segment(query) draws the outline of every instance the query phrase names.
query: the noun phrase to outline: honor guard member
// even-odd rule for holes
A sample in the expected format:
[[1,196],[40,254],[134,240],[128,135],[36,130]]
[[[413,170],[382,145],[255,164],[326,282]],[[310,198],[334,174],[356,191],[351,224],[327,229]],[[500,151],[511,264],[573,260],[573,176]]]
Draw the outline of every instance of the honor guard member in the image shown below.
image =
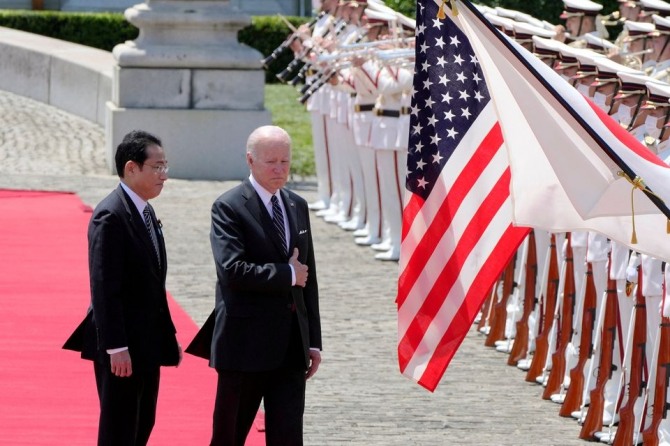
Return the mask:
[[[617,281],[617,292],[621,317],[622,339],[629,339],[634,328],[632,316],[634,309],[636,291],[633,284],[637,282],[638,266],[641,256],[636,253],[633,257],[629,257],[629,249],[621,244],[611,241],[612,247],[610,277]],[[648,81],[648,99],[642,108],[659,108],[670,109],[670,86]],[[635,429],[639,429],[644,398],[624,392],[626,400],[634,397],[635,401],[630,402],[635,408]],[[633,352],[626,352],[624,356],[628,361],[624,366],[624,370],[630,370],[631,365],[630,360]],[[645,313],[648,322],[650,318],[648,305],[657,306],[657,302],[647,302],[645,297]],[[602,442],[615,439],[613,434],[599,436]],[[660,315],[657,319],[652,313],[652,323],[658,324],[660,320]],[[658,336],[658,329],[650,331],[648,326],[646,337],[651,331],[655,332],[654,336]],[[652,312],[660,314],[660,308],[652,308]],[[656,268],[655,262],[648,261],[652,269]],[[621,390],[628,389],[628,382],[625,382]],[[648,340],[645,344],[649,355],[650,350]],[[653,363],[647,363],[648,370],[654,367]],[[662,280],[662,276],[657,276],[656,280]],[[651,288],[650,292],[658,292]],[[626,320],[630,320],[630,324],[626,324]],[[630,347],[630,341],[625,344]],[[660,115],[667,115],[667,112]]]
[[618,48],[615,44],[600,36],[595,33],[589,33],[582,36],[585,44],[585,49],[588,49],[604,55],[608,57],[618,52]]
[[[588,231],[586,262],[591,263],[597,298],[596,309],[596,316],[605,311],[606,299],[611,298],[607,292],[607,288],[609,277],[609,259],[610,245],[607,237],[599,233]],[[612,347],[612,365],[610,374],[599,379],[607,379],[603,394],[604,400],[602,418],[602,426],[609,426],[619,421],[619,415],[616,411],[619,393],[619,387],[621,380],[623,356],[622,354],[624,347],[620,333],[616,333]],[[600,362],[599,356],[604,353],[600,351],[593,355],[592,362],[594,366]],[[616,326],[620,327],[623,321],[618,318]],[[629,315],[623,316],[627,324]],[[601,369],[597,369],[597,374],[602,373]],[[622,316],[617,312],[617,318]]]
[[[562,383],[563,390],[569,388],[571,382],[571,378],[570,374],[572,370],[578,363],[581,337],[583,311],[578,310],[583,308],[584,295],[583,291],[586,277],[586,254],[588,242],[588,231],[574,231],[570,233],[570,244],[572,252],[573,266],[573,274],[575,291],[574,300],[574,309],[572,323],[572,335],[565,350],[566,359],[565,370]],[[550,400],[555,403],[561,404],[564,402],[566,395],[565,391],[550,395]]]
[[653,55],[653,49],[651,43],[651,34],[655,29],[654,23],[626,21],[622,33],[622,37],[619,41],[621,50],[617,57],[612,58],[618,61],[628,67],[644,71],[648,74],[652,71],[656,63],[656,59]]
[[380,188],[382,208],[382,219],[384,226],[385,238],[380,244],[370,245],[375,251],[382,251],[374,256],[378,260],[388,260],[395,261],[399,259],[401,237],[402,215],[402,194],[399,185],[405,176],[403,168],[406,164],[407,148],[400,150],[396,146],[398,137],[402,92],[412,88],[412,72],[407,69],[401,69],[386,63],[380,70],[378,82],[379,95],[376,101],[370,139],[372,147],[376,150],[377,165],[380,182]]
[[665,126],[668,122],[670,115],[670,103],[668,102],[670,87],[667,83],[647,82],[646,85],[648,93],[647,99],[642,108],[648,111],[645,120],[645,130],[648,139],[653,139],[654,143],[648,145],[649,149],[658,154],[658,145],[662,133],[667,133]]
[[363,178],[351,124],[353,104],[352,94],[356,94],[351,81],[350,67],[339,70],[338,83],[332,89],[335,95],[337,119],[338,124],[342,126],[342,136],[338,149],[341,155],[343,178],[351,185],[346,189],[348,194],[343,197],[345,205],[341,208],[348,208],[349,212],[325,218],[326,221],[336,223],[344,229],[351,227],[352,230],[358,229],[359,219],[365,218],[361,213],[365,207],[363,185]]
[[[602,314],[605,310],[607,294],[608,270],[608,258],[609,246],[606,236],[588,231],[587,236],[586,262],[591,264],[592,276],[596,294],[596,308],[595,321],[602,321]],[[586,406],[590,403],[590,392],[597,383],[600,370],[597,366],[600,362],[601,349],[595,349],[589,360],[589,372],[586,376],[582,398],[582,409],[574,412],[570,415],[583,423],[587,414]],[[613,399],[611,395],[616,389],[616,383],[610,384],[611,379],[606,385],[603,393],[606,401],[603,414],[602,424],[609,424],[613,415],[610,407],[609,412],[607,401]],[[613,361],[617,361],[618,349],[613,347]],[[602,330],[599,336],[602,340]],[[619,340],[618,334],[615,340]]]
[[[351,183],[348,173],[346,161],[343,157],[342,144],[346,137],[343,133],[348,130],[338,120],[338,91],[332,88],[331,83],[326,83],[322,88],[323,101],[321,109],[326,119],[326,141],[330,163],[331,181],[331,192],[329,208],[317,211],[316,215],[334,223],[346,220],[351,213]],[[340,1],[337,14],[346,24],[342,32],[332,39],[334,51],[335,50],[360,38],[366,30],[359,25],[366,4],[364,0],[359,1]],[[335,85],[337,78],[333,76],[330,82]]]
[[568,46],[558,40],[542,38],[537,36],[532,36],[533,44],[533,53],[537,57],[551,68],[554,69],[560,59],[560,49]]
[[[350,219],[337,223],[340,227],[346,230],[354,231],[364,228],[366,221],[366,193],[364,169],[369,168],[364,164],[368,161],[361,158],[360,145],[369,137],[361,135],[361,130],[354,127],[354,119],[358,118],[359,123],[365,116],[355,112],[354,108],[357,100],[356,78],[354,74],[358,69],[353,66],[340,71],[340,82],[337,86],[340,90],[338,115],[340,116],[340,121],[346,120],[347,130],[347,140],[343,142],[342,148],[347,154],[344,159],[348,166],[353,190],[352,189],[353,208]],[[388,37],[388,23],[396,19],[395,15],[384,14],[368,6],[363,17],[368,29],[366,33],[368,44],[372,45],[380,37]],[[357,58],[354,54],[351,58],[353,64],[355,59],[364,59],[365,56]],[[373,52],[376,46],[370,46]]]
[[[627,281],[636,284],[633,293],[637,291],[637,287],[641,285],[646,307],[646,325],[647,331],[645,356],[648,370],[657,367],[658,352],[654,347],[660,332],[660,328],[663,294],[663,282],[664,278],[662,261],[646,254],[632,252],[627,271]],[[648,422],[654,409],[653,405],[654,399],[655,385],[648,386],[646,414],[647,416],[643,423],[639,423],[644,428],[648,427]],[[641,284],[638,283],[638,267],[640,270]]]
[[592,99],[595,90],[590,87],[597,75],[595,60],[605,57],[601,54],[588,50],[583,50],[575,54],[578,64],[578,68],[576,73],[571,78],[576,89],[586,97]]
[[637,20],[642,22],[646,22],[653,23],[652,15],[659,15],[664,17],[670,15],[670,3],[666,2],[662,0],[640,0],[640,7],[641,9]]
[[595,104],[604,111],[611,115],[613,110],[614,98],[619,89],[620,81],[617,74],[620,72],[628,72],[634,74],[643,75],[643,72],[625,66],[607,58],[598,58],[594,61],[597,73],[594,80],[590,86],[593,90],[592,99]]
[[652,78],[666,82],[670,81],[670,18],[662,17],[659,15],[652,15],[655,26],[655,31],[650,34],[652,37],[652,47],[656,56],[656,63],[650,75]]
[[645,143],[645,131],[644,122],[646,117],[647,111],[642,109],[647,93],[646,82],[655,80],[647,76],[626,72],[618,72],[617,74],[621,83],[618,93],[614,96],[614,103],[612,111],[612,116],[628,131],[640,142]]
[[572,47],[568,45],[559,46],[559,58],[558,63],[554,66],[554,70],[565,80],[574,86],[575,82],[574,76],[576,75],[579,68],[579,63],[577,58],[577,54],[583,51],[591,53],[590,50],[586,50],[579,48]]
[[353,84],[356,91],[353,108],[353,130],[355,142],[357,146],[363,174],[366,211],[365,228],[354,231],[355,244],[367,246],[381,242],[382,227],[379,182],[376,164],[376,156],[375,151],[371,146],[370,137],[374,106],[378,94],[377,83],[379,68],[374,60],[368,57],[356,57],[353,62],[354,66],[352,70]]
[[564,11],[559,17],[566,21],[565,26],[567,33],[567,42],[573,42],[581,38],[585,34],[597,31],[600,36],[605,38],[609,37],[598,15],[604,6],[589,0],[563,0],[564,6]]
[[[328,152],[326,144],[325,124],[325,120],[320,108],[323,101],[321,88],[319,89],[306,101],[306,108],[310,115],[312,127],[312,134],[315,165],[317,176],[317,201],[309,205],[309,209],[316,210],[328,209],[330,203],[331,187],[331,181],[330,162],[328,158]],[[322,2],[322,11],[326,12],[315,24],[312,30],[312,35],[310,45],[315,45],[328,31],[333,25],[335,21],[334,14],[338,5],[338,0],[326,0]],[[311,80],[308,76],[307,82],[311,82],[315,81],[318,75],[312,73]]]

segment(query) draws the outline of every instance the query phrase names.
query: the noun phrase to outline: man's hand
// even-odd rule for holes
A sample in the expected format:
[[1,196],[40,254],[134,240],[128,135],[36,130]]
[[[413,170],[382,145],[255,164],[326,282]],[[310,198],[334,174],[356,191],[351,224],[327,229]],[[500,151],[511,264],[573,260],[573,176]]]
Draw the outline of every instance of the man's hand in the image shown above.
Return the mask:
[[309,352],[310,361],[310,365],[306,373],[306,379],[308,379],[314,375],[317,371],[321,362],[321,358],[320,351],[312,349],[310,349]]
[[131,359],[128,349],[117,353],[110,354],[111,371],[115,376],[122,377],[130,377],[132,374],[132,368]]
[[298,258],[299,252],[298,248],[294,248],[293,256],[289,259],[289,264],[293,266],[296,278],[295,286],[305,287],[307,281],[308,275],[308,267],[297,260]]

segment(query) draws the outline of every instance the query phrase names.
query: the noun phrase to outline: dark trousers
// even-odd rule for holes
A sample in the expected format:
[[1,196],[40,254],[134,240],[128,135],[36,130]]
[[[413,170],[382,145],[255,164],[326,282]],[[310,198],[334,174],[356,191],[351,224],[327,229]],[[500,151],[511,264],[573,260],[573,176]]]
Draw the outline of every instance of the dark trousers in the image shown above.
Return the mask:
[[[284,363],[276,370],[257,372],[249,372],[218,370],[218,380],[213,422],[213,434],[210,446],[244,446],[245,442],[261,403],[263,399],[265,414],[265,428],[266,446],[303,446],[303,419],[305,403],[305,367],[300,338],[292,335],[292,341]],[[294,323],[294,330],[297,330],[297,323]]]
[[160,369],[139,373],[135,372],[129,377],[121,378],[112,374],[109,365],[104,365],[94,362],[96,382],[100,403],[100,416],[98,436],[98,446],[143,446],[147,444],[155,422],[156,408],[160,377]]

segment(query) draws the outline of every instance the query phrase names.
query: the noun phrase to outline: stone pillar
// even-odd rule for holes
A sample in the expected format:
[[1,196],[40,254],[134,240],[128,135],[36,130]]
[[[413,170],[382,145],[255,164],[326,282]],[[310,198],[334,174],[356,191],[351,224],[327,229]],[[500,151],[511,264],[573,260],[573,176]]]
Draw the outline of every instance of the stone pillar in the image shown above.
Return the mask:
[[254,128],[271,122],[271,115],[264,107],[264,75],[260,63],[262,56],[259,52],[238,42],[236,33],[250,23],[250,19],[226,0],[201,1],[149,0],[125,10],[125,18],[140,30],[138,38],[115,47],[112,51],[116,61],[111,101],[107,103],[107,150],[109,167],[113,170],[113,158],[116,146],[129,130],[141,129],[154,133],[162,139],[170,165],[170,176],[176,178],[218,180],[242,179],[248,175],[244,149],[247,137]]

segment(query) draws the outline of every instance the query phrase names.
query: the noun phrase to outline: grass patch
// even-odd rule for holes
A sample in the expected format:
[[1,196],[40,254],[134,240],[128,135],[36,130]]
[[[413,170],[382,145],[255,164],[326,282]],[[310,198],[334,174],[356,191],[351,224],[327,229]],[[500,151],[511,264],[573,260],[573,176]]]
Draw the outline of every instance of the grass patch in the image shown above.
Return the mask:
[[296,88],[289,85],[279,84],[265,84],[265,106],[272,114],[273,124],[284,128],[291,136],[293,142],[291,176],[309,177],[315,175],[315,170],[312,141],[312,133],[310,115],[306,110],[304,105],[300,104],[297,99],[300,95]]

